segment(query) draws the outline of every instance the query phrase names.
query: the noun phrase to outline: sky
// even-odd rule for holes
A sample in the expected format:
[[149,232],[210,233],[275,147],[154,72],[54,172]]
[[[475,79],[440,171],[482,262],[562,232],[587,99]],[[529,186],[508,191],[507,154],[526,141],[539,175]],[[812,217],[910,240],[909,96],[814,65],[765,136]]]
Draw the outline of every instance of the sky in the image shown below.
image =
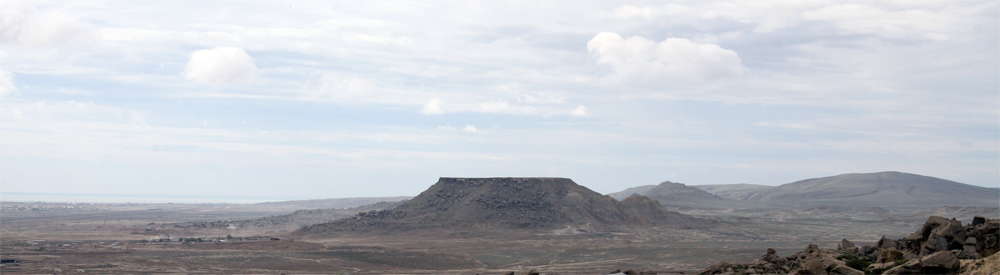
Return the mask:
[[745,183],[772,185],[851,172],[904,171],[983,186],[1000,187],[1000,2],[992,1],[600,1],[33,1],[0,0],[0,184],[5,192],[115,194],[301,199],[362,196],[416,195],[442,177],[531,176],[567,177],[600,193],[670,180],[693,185]]

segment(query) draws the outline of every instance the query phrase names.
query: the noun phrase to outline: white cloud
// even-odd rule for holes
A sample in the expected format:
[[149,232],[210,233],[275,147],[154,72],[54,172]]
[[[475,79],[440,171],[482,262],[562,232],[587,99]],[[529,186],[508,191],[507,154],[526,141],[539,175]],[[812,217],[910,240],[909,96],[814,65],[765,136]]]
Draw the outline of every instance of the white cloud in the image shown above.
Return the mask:
[[760,0],[758,1],[701,1],[682,4],[675,4],[642,6],[624,5],[612,11],[612,15],[616,18],[654,20],[676,24],[688,24],[710,29],[725,21],[732,21],[750,26],[753,33],[772,33],[819,23],[826,26],[832,26],[839,35],[868,35],[886,38],[913,38],[935,40],[947,39],[949,32],[956,31],[950,28],[967,16],[961,13],[978,9],[968,3],[943,1],[937,2],[905,1],[889,2],[847,3],[819,0],[814,1]]
[[230,47],[215,47],[217,48],[198,50],[192,53],[188,62],[185,68],[184,76],[188,79],[196,82],[207,83],[228,83],[247,82],[256,78],[258,69],[254,62],[253,58],[240,48]]
[[16,89],[13,77],[10,73],[0,69],[0,98],[4,97],[13,93]]
[[16,1],[6,1],[0,4],[0,43],[7,43],[25,46],[60,46],[65,45],[69,42],[88,41],[94,38],[93,26],[79,20],[74,16],[58,10],[42,10],[32,5],[28,2]]
[[741,59],[736,52],[722,48],[714,44],[696,42],[682,38],[670,38],[658,43],[640,36],[634,36],[626,39],[616,33],[602,32],[593,37],[587,44],[588,50],[596,60],[597,63],[610,66],[614,72],[614,76],[620,80],[628,80],[644,82],[697,82],[741,75],[744,70]]
[[577,107],[573,109],[570,113],[572,116],[576,116],[580,117],[589,115],[589,113],[587,107],[582,105],[578,105]]
[[445,113],[442,107],[442,102],[440,99],[434,98],[425,103],[421,109],[421,113],[427,115],[436,115]]
[[477,133],[478,131],[478,129],[473,125],[467,125],[462,129],[464,132],[471,133]]

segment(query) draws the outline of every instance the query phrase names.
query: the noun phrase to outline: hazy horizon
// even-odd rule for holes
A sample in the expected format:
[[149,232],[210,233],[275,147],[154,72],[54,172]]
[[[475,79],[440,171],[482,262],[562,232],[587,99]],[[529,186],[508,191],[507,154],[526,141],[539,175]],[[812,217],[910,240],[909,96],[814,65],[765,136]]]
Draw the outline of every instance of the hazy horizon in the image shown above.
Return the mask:
[[[335,194],[326,195],[320,194],[315,194],[311,196],[287,197],[243,196],[236,194],[223,195],[209,194],[193,194],[147,193],[73,193],[41,192],[10,192],[2,191],[0,195],[0,201],[19,202],[52,202],[75,203],[238,203],[252,203],[324,199],[347,198],[415,196],[418,193],[408,194],[400,194],[382,193],[339,196]],[[599,193],[606,194],[622,191],[628,188],[658,184],[659,182],[654,183],[631,185],[615,190],[593,190]],[[702,184],[683,183],[690,186],[698,186]],[[758,184],[769,186],[777,186],[782,184]],[[982,186],[990,188],[1000,188],[1000,186]],[[587,184],[576,182],[581,185],[587,186]],[[432,183],[427,185],[428,188]]]
[[441,177],[542,176],[567,177],[602,194],[667,180],[692,185],[747,183],[773,185],[843,173],[901,171],[987,187],[1000,187],[1000,58],[996,1],[781,2],[735,1],[622,2],[592,1],[530,3],[414,2],[242,2],[164,1],[148,3],[89,1],[14,1],[0,2],[0,184],[7,193],[158,195],[168,197],[317,199],[322,198],[415,195]]

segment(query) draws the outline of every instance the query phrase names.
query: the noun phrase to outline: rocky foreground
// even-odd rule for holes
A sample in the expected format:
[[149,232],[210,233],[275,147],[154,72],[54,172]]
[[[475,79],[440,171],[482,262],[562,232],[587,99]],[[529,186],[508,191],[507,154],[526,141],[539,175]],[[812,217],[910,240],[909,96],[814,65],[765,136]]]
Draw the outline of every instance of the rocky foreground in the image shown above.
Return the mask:
[[846,239],[835,249],[822,249],[814,245],[809,245],[805,250],[787,257],[781,257],[772,249],[768,249],[765,255],[751,263],[740,264],[722,263],[712,266],[705,270],[700,274],[738,274],[742,275],[759,274],[810,274],[814,275],[837,274],[1000,274],[1000,243],[1000,220],[975,217],[970,225],[963,226],[959,220],[931,216],[921,229],[904,238],[893,240],[884,237],[876,243],[859,247]]

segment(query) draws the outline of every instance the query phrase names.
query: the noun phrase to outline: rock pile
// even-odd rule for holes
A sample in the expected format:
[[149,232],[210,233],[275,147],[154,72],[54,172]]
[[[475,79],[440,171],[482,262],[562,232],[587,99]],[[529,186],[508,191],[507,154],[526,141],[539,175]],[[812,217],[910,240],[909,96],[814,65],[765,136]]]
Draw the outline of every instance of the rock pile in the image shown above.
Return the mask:
[[826,250],[818,248],[818,246],[811,244],[805,250],[788,257],[779,257],[773,249],[768,249],[766,254],[759,259],[749,264],[735,264],[723,263],[712,266],[699,274],[810,274],[816,275],[827,274],[864,275],[865,273],[857,269],[850,267],[848,263],[838,257],[838,250]]
[[873,246],[859,247],[844,238],[835,250],[825,250],[811,244],[803,251],[789,257],[776,256],[774,249],[769,249],[765,255],[749,264],[738,264],[720,263],[705,270],[700,274],[816,274],[955,274],[963,270],[986,266],[978,261],[976,266],[970,268],[968,263],[963,267],[962,259],[977,259],[981,258],[996,259],[996,253],[1000,248],[1000,220],[996,220],[977,217],[967,226],[954,219],[931,216],[919,230],[902,239],[894,240],[883,237]]

